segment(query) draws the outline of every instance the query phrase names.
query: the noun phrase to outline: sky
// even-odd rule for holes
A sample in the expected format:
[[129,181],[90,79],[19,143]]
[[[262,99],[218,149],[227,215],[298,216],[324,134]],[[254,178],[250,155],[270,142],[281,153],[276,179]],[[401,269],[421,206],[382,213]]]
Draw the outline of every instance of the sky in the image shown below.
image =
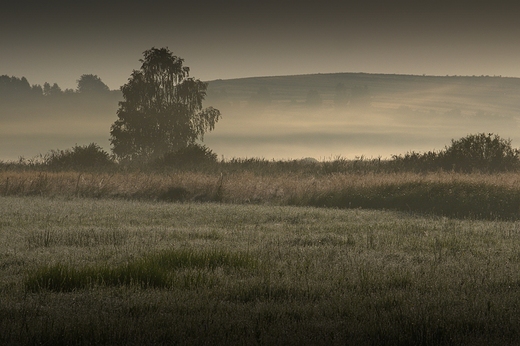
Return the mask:
[[58,83],[61,88],[76,88],[78,78],[83,74],[96,74],[112,89],[119,89],[128,79],[132,71],[139,68],[143,51],[153,47],[167,47],[190,67],[192,76],[205,81],[246,77],[342,72],[353,72],[430,75],[496,75],[520,77],[520,43],[520,5],[510,1],[478,1],[437,0],[395,1],[381,0],[349,1],[226,0],[149,1],[43,1],[3,0],[0,18],[0,75],[26,77],[31,84]]

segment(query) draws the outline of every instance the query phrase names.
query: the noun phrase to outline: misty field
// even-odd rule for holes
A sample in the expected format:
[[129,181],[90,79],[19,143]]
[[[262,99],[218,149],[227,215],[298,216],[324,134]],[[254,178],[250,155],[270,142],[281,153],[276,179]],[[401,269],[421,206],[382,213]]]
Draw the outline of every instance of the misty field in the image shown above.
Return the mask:
[[[84,183],[77,175],[70,177],[71,193],[54,193],[47,196],[0,196],[0,344],[378,344],[421,345],[444,344],[516,344],[520,338],[519,272],[520,268],[520,225],[514,221],[460,219],[387,211],[286,206],[265,203],[257,204],[200,203],[188,201],[171,203],[147,199],[133,200],[117,198],[77,198]],[[49,187],[53,176],[49,174],[46,181]]]

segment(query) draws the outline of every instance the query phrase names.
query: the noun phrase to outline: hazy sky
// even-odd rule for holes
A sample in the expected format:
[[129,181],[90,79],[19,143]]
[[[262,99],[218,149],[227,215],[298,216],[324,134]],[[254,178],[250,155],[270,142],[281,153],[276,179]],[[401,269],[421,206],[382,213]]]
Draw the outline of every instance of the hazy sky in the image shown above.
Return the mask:
[[510,1],[435,1],[427,0],[405,1],[372,0],[314,1],[257,0],[227,1],[210,0],[162,1],[45,1],[3,0],[0,23],[0,75],[26,76],[31,84],[57,83],[63,88],[75,88],[77,79],[83,74],[97,74],[112,89],[117,89],[126,82],[132,70],[139,68],[143,51],[152,47],[168,47],[191,68],[192,76],[204,80],[257,76],[341,72],[356,72],[442,75],[498,75],[520,77],[520,35],[519,6]]

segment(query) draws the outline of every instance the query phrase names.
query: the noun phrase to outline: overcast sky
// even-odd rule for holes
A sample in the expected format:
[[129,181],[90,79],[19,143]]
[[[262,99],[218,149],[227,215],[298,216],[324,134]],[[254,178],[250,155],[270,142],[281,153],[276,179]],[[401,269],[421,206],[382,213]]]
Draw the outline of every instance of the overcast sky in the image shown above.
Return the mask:
[[63,88],[75,88],[77,79],[83,74],[96,74],[112,89],[117,89],[126,82],[132,70],[139,68],[143,51],[152,47],[166,47],[185,60],[194,77],[205,80],[258,76],[340,72],[356,72],[439,75],[496,75],[520,77],[520,6],[510,1],[435,1],[427,0],[405,1],[372,0],[314,1],[255,0],[229,1],[110,1],[45,1],[3,0],[0,17],[0,75],[26,76],[31,84],[57,83]]

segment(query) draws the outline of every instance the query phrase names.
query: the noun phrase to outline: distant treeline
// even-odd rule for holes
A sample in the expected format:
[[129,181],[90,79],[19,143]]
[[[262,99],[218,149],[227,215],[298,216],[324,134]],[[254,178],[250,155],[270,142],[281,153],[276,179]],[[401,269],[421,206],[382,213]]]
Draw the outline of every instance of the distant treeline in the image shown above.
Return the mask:
[[31,85],[26,77],[10,77],[6,75],[0,76],[0,119],[17,119],[35,116],[53,116],[81,114],[96,114],[109,112],[114,114],[117,103],[121,98],[121,93],[118,89],[111,91],[108,87],[98,76],[90,74],[84,74],[77,81],[77,89],[62,89],[57,83],[51,84],[46,82],[42,85],[36,84]]
[[47,96],[56,96],[76,94],[90,94],[94,93],[101,94],[110,92],[110,90],[106,84],[96,75],[88,74],[83,74],[77,81],[78,86],[76,90],[68,88],[64,90],[56,83],[51,84],[46,81],[43,85],[37,84],[30,84],[26,77],[19,78],[14,76],[10,77],[6,75],[0,76],[0,98],[4,99],[9,98],[19,98]]

